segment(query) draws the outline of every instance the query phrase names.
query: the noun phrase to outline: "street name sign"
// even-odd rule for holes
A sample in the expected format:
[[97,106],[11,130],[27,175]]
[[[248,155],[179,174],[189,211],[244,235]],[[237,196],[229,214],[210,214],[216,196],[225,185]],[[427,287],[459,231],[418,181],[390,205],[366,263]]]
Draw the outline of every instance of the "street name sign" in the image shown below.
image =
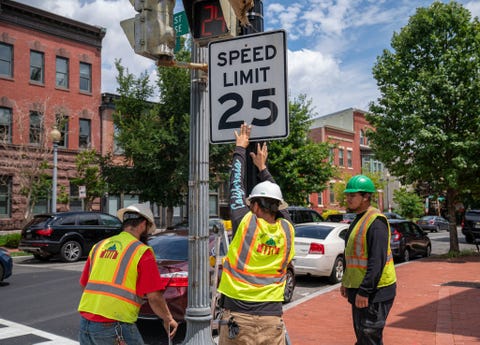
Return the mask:
[[227,40],[213,41],[209,43],[209,97],[210,119],[210,143],[222,143],[235,142],[234,130],[238,130],[243,122],[253,125],[250,140],[257,141],[288,137],[289,131],[287,88],[287,73],[286,34],[284,30],[277,30],[232,38]]

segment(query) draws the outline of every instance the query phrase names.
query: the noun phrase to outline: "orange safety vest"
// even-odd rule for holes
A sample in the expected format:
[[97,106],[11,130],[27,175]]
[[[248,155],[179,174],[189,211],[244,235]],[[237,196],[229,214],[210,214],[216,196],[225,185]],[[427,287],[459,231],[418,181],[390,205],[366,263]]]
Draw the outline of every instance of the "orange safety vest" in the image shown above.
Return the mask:
[[[355,225],[348,239],[345,251],[346,269],[342,279],[342,285],[348,288],[358,288],[361,284],[366,274],[368,259],[367,232],[370,226],[377,217],[386,217],[380,211],[370,206],[365,213]],[[390,246],[390,228],[387,221],[388,241],[387,260],[383,270],[377,287],[382,287],[391,285],[396,282],[396,276],[393,258]]]
[[142,296],[136,295],[136,286],[138,274],[137,267],[139,261],[146,250],[152,250],[151,248],[139,241],[132,235],[127,232],[121,232],[120,234],[104,240],[95,245],[89,254],[90,264],[90,272],[88,281],[83,293],[78,309],[80,311],[87,312],[123,322],[134,323],[137,319],[139,310],[142,303]]
[[293,245],[294,239],[294,230],[292,225],[284,219],[277,219],[276,224],[271,224],[249,212],[242,220],[235,236],[230,245],[224,265],[218,291],[231,298],[242,300],[259,302],[266,301],[283,301],[288,263],[293,259],[294,253]]

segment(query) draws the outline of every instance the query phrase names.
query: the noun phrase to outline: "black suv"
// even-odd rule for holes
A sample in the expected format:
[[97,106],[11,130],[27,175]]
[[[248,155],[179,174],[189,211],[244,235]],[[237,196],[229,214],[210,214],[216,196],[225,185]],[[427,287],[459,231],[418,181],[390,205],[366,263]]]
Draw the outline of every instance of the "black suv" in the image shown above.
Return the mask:
[[316,211],[312,209],[306,207],[296,206],[289,206],[287,209],[294,224],[304,223],[311,222],[320,222],[324,221],[323,217]]
[[470,210],[466,211],[462,225],[462,232],[465,237],[466,242],[471,244],[480,239],[480,210]]
[[19,249],[33,254],[35,258],[42,260],[47,260],[53,256],[60,255],[61,259],[66,262],[74,262],[82,257],[87,255],[94,244],[103,239],[117,234],[121,232],[121,222],[118,218],[108,214],[97,212],[80,212],[63,212],[48,214],[43,214],[35,215],[33,219],[23,228],[19,245]]

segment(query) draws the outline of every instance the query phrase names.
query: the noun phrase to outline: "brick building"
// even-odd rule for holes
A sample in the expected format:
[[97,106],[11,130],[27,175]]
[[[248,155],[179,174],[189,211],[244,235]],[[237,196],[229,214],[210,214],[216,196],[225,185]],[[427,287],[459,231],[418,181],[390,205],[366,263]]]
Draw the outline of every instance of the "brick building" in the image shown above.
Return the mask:
[[[369,144],[367,133],[372,127],[365,118],[365,111],[353,108],[349,108],[344,110],[314,118],[310,130],[310,137],[316,142],[327,142],[336,146],[331,149],[330,156],[331,161],[339,170],[339,178],[343,176],[346,178],[366,171],[383,173],[384,169],[383,164],[373,158],[373,154]],[[320,193],[313,193],[310,197],[311,207],[320,211],[327,209],[335,209],[339,210],[344,209],[339,205],[334,192],[334,186],[340,179],[332,179],[328,188]]]
[[[41,161],[52,162],[52,141],[49,134],[55,125],[63,135],[58,145],[58,190],[64,190],[71,194],[70,205],[58,204],[58,209],[78,209],[80,205],[76,189],[71,187],[69,180],[75,175],[75,157],[79,150],[91,148],[101,151],[102,139],[100,110],[101,102],[101,55],[102,41],[106,33],[105,29],[79,22],[9,0],[0,0],[0,183],[0,230],[19,229],[27,211],[28,196],[25,196],[25,171],[29,170],[34,173]],[[39,201],[34,212],[49,211],[49,198]]]

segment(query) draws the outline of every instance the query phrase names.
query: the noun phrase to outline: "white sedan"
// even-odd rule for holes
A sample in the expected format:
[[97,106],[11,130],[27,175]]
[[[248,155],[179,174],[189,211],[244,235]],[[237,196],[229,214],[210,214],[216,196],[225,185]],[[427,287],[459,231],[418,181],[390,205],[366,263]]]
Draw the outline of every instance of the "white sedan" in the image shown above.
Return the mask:
[[295,250],[294,263],[296,276],[297,275],[325,276],[329,277],[330,282],[334,284],[340,282],[343,276],[344,268],[344,260],[345,238],[349,225],[344,223],[324,222],[317,222],[313,223],[306,223],[295,225]]

